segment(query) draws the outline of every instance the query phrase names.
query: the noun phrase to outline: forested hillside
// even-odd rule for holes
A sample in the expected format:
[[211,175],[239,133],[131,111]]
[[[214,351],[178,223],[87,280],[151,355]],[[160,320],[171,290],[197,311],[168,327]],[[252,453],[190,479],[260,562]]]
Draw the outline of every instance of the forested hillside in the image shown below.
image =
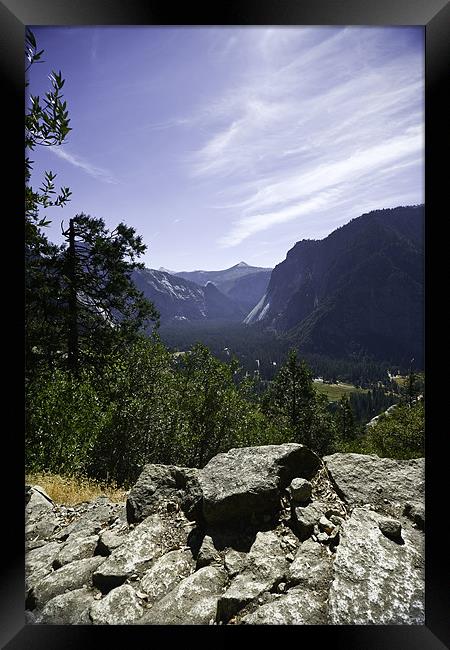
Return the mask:
[[288,253],[285,260],[274,268],[265,296],[246,318],[247,324],[258,323],[288,337],[290,341],[304,351],[334,357],[343,357],[349,355],[367,355],[379,360],[389,360],[393,363],[406,364],[413,356],[419,367],[423,367],[423,311],[424,271],[423,264],[424,206],[408,206],[371,212],[354,219],[322,240],[301,240]]

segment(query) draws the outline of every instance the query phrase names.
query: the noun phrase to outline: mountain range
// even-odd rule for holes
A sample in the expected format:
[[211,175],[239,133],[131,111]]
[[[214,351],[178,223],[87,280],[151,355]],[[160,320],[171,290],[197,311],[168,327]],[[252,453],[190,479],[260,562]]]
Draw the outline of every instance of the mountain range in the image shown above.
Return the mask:
[[269,282],[272,270],[271,268],[253,267],[242,261],[228,269],[216,271],[205,271],[201,270],[189,272],[175,272],[173,274],[184,279],[192,281],[201,286],[205,286],[208,282],[212,282],[218,289],[218,290],[232,299],[244,310],[245,315],[253,308],[263,295]]
[[165,322],[218,320],[237,323],[274,333],[304,351],[340,358],[367,355],[377,359],[404,362],[414,357],[416,365],[423,365],[424,290],[424,205],[372,211],[354,219],[321,240],[300,240],[288,251],[286,258],[273,269],[251,266],[243,262],[223,271],[207,271],[173,272],[142,269],[134,271],[134,279],[138,287],[156,306]]
[[256,323],[288,338],[300,349],[332,356],[344,356],[368,353],[376,358],[404,360],[414,357],[416,363],[423,364],[424,276],[424,205],[378,210],[362,215],[336,230],[323,240],[301,240],[287,254],[286,259],[274,268],[267,290],[259,302],[246,318],[244,323],[251,325]]
[[136,285],[155,305],[160,313],[162,322],[172,320],[179,321],[222,320],[240,323],[265,293],[270,277],[271,269],[253,267],[241,262],[231,268],[220,271],[197,271],[176,273],[165,270],[138,269],[133,272],[133,278]]

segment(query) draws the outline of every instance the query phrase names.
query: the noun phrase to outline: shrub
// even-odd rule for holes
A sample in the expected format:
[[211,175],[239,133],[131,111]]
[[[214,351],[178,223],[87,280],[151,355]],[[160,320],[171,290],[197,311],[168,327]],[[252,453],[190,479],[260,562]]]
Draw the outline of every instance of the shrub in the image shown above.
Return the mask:
[[26,466],[29,471],[47,470],[59,474],[79,474],[84,472],[89,463],[99,434],[105,423],[105,414],[93,384],[92,374],[84,370],[77,379],[65,370],[55,369],[51,373],[47,371],[40,374],[29,384],[26,394]]
[[407,459],[425,456],[425,432],[424,405],[423,401],[418,401],[410,405],[399,405],[387,416],[382,416],[375,425],[370,428],[366,435],[365,442],[366,453],[375,453],[380,456],[401,459]]

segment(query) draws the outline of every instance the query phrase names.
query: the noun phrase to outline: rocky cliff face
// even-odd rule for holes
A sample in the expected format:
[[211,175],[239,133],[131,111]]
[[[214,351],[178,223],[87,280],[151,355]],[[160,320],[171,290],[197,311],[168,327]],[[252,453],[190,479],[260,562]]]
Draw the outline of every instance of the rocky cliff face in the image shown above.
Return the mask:
[[274,624],[424,624],[424,459],[402,461],[355,454],[335,454],[322,459],[300,444],[234,449],[213,458],[203,470],[146,464],[135,486],[130,490],[126,503],[114,504],[104,497],[70,508],[54,504],[38,486],[26,488],[26,622],[38,624],[155,624],[159,625]]
[[400,362],[415,357],[417,363],[423,362],[423,250],[424,206],[411,206],[375,211],[354,219],[322,240],[301,240],[287,253],[286,260],[277,265],[272,273],[268,287],[262,299],[246,317],[245,322],[250,325],[256,323],[286,335],[302,349],[331,356],[364,352],[384,360],[391,359]]
[[160,271],[145,268],[135,270],[132,275],[133,280],[138,289],[143,292],[144,296],[152,302],[160,313],[162,322],[191,321],[197,321],[217,319],[223,319],[240,323],[245,314],[245,310],[236,302],[219,291],[215,285],[209,282],[204,286],[200,286],[189,280]]

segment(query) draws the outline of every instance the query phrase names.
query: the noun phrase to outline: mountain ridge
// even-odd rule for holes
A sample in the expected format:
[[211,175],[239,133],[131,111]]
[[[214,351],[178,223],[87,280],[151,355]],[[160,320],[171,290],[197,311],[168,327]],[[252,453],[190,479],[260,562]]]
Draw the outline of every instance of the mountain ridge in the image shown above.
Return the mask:
[[248,325],[258,324],[285,336],[301,349],[324,354],[371,354],[377,357],[404,359],[409,355],[423,360],[423,228],[424,206],[419,205],[372,211],[354,219],[337,229],[321,240],[300,240],[289,250],[284,261],[275,266],[266,292],[244,321]]

